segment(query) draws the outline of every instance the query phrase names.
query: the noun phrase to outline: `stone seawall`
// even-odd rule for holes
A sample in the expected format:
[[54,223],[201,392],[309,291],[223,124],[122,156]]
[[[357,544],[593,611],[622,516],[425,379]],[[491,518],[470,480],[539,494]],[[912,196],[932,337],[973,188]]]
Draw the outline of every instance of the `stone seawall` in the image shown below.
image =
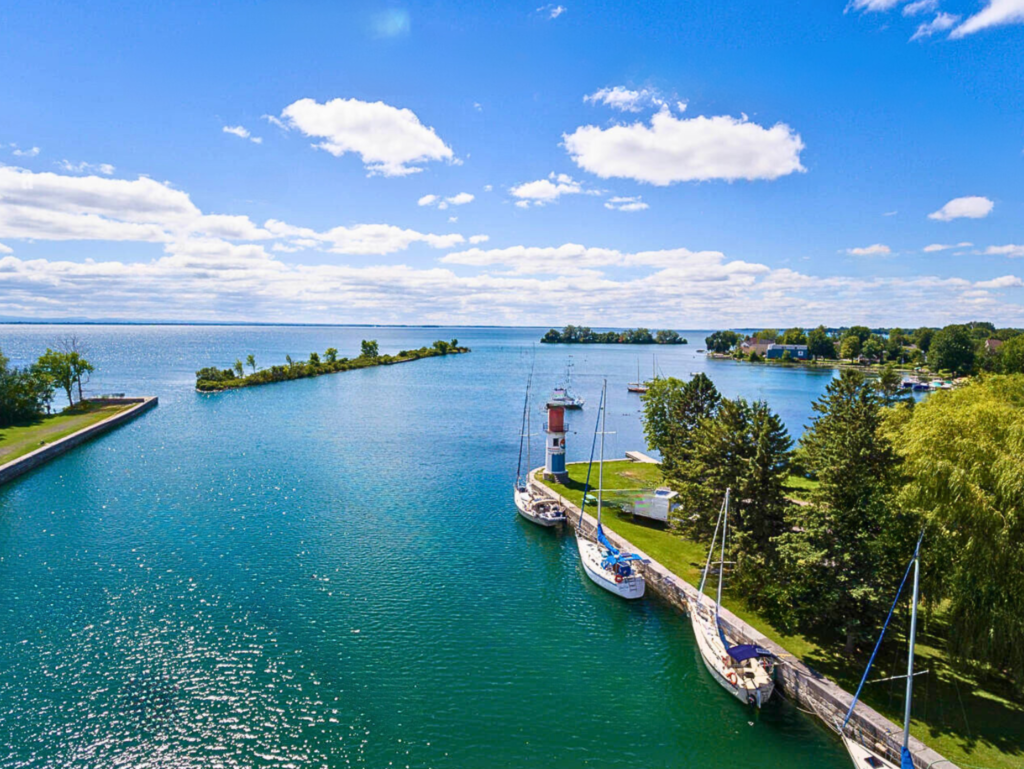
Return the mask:
[[157,405],[158,399],[154,396],[137,398],[98,399],[91,402],[107,405],[134,403],[133,407],[91,425],[0,466],[0,486],[44,464],[52,459],[93,438],[131,420]]
[[[728,634],[737,641],[759,645],[773,652],[779,659],[776,669],[776,686],[802,709],[814,713],[830,727],[842,721],[853,699],[852,695],[806,665],[787,651],[723,607],[720,611],[720,619]],[[697,589],[670,571],[664,566],[612,531],[606,530],[606,536],[617,547],[628,552],[635,552],[651,562],[640,566],[648,588],[683,613],[688,613],[689,602],[696,599]],[[890,751],[902,742],[902,728],[860,701],[850,721],[852,731],[864,744],[881,752],[888,746],[890,759],[898,766],[900,757]],[[559,499],[565,507],[569,521],[575,526],[583,514],[582,531],[593,539],[596,531],[596,520],[534,478],[540,467],[528,475],[531,490],[553,499]],[[927,769],[934,766],[944,769],[958,769],[955,765],[911,735],[910,746],[916,768]]]

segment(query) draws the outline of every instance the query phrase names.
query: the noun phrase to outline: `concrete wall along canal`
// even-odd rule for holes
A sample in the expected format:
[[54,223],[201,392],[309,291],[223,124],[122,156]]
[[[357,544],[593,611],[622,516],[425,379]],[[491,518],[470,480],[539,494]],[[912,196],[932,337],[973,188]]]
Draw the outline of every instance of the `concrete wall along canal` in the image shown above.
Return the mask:
[[[830,727],[842,722],[853,699],[852,695],[830,680],[818,674],[788,652],[723,607],[718,614],[726,631],[735,641],[763,646],[778,657],[775,675],[777,689],[802,709],[816,715]],[[688,613],[690,601],[696,600],[697,589],[615,533],[606,529],[606,535],[615,546],[627,552],[635,552],[650,561],[640,567],[648,588],[667,601],[684,614]],[[902,739],[902,729],[860,701],[850,721],[854,733],[862,736],[862,741],[882,751],[885,745],[894,746]],[[958,769],[954,764],[912,736],[909,742],[915,766],[921,769],[940,766],[944,769]],[[543,470],[539,468],[529,474],[529,485],[534,493],[560,500],[572,525],[577,525],[582,511],[535,479],[535,474]],[[596,518],[584,513],[582,528],[583,533],[593,539],[596,531]]]

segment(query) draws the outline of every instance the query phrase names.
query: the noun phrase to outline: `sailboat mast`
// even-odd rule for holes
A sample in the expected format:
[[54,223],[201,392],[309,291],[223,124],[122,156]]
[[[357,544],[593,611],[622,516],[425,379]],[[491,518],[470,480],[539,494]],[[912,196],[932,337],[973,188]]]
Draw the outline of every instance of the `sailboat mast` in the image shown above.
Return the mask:
[[731,489],[727,488],[725,500],[725,508],[723,520],[721,546],[721,554],[719,568],[719,576],[717,589],[716,608],[716,619],[718,614],[722,596],[722,587],[724,571],[725,555],[725,548],[727,528],[730,493]]
[[532,466],[531,455],[531,423],[529,403],[529,398],[532,381],[532,376],[531,381],[527,388],[526,413],[526,438],[527,470],[527,474],[529,474]]
[[602,397],[601,429],[600,453],[598,499],[597,506],[597,516],[598,526],[601,522],[603,482],[603,473],[604,449],[606,426],[606,416],[607,406],[606,402],[607,380],[605,379],[603,384]]
[[526,428],[528,412],[528,404],[530,384],[529,378],[524,399],[524,407],[523,416],[521,422],[521,431],[519,453],[517,464],[517,474],[516,481],[518,486],[522,476],[523,443],[525,438],[525,433],[529,431]]
[[903,736],[903,749],[908,749],[910,729],[914,668],[914,656],[916,637],[917,613],[919,596],[920,540],[915,553],[911,627],[909,641],[907,677]]

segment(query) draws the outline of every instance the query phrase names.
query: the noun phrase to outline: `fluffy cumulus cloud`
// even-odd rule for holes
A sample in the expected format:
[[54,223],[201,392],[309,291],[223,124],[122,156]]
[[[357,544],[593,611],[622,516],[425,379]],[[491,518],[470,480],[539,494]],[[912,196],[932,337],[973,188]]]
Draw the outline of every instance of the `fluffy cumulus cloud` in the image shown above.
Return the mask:
[[918,40],[928,38],[938,33],[947,31],[955,26],[960,18],[959,16],[943,12],[939,12],[932,21],[919,25],[917,29],[910,40]]
[[993,279],[974,283],[975,289],[987,290],[994,289],[1017,288],[1024,287],[1024,282],[1020,277],[1011,275],[1006,275]]
[[292,103],[283,110],[282,117],[288,126],[318,140],[315,146],[337,157],[351,152],[359,155],[370,174],[389,176],[403,176],[422,171],[421,164],[430,161],[446,160],[455,163],[453,151],[445,144],[432,127],[424,126],[415,113],[408,109],[394,107],[385,103],[336,98],[323,104],[307,98]]
[[846,249],[846,253],[853,256],[864,256],[868,257],[877,256],[889,256],[892,252],[889,246],[882,244],[874,244],[866,247],[857,247]]
[[40,147],[34,146],[28,149],[21,149],[12,144],[12,154],[19,157],[29,157],[29,158],[38,156],[40,152]]
[[450,206],[458,206],[465,205],[473,201],[476,197],[472,194],[467,192],[461,192],[453,196],[443,197],[438,195],[430,194],[425,195],[418,199],[417,205],[422,206],[434,206],[441,210],[445,210]]
[[1024,23],[1024,0],[987,0],[985,7],[974,15],[969,17],[951,32],[950,37],[954,39],[962,38],[989,28],[1011,24],[1019,24]]
[[0,242],[0,253],[5,255],[14,253],[12,248]]
[[510,192],[513,197],[517,198],[516,205],[522,208],[527,208],[531,206],[542,206],[556,201],[564,195],[587,194],[601,194],[595,190],[585,190],[580,182],[565,174],[556,174],[552,172],[548,178],[522,183],[511,188]]
[[238,126],[224,126],[221,132],[236,136],[242,139],[247,139],[254,143],[259,144],[263,143],[261,137],[252,136],[250,131],[239,124]]
[[102,163],[96,164],[85,162],[72,163],[70,160],[65,159],[55,163],[58,168],[68,173],[98,173],[109,176],[114,174],[116,169],[112,164]]
[[627,178],[662,186],[682,181],[775,179],[792,173],[806,171],[799,159],[804,146],[799,134],[783,122],[767,128],[746,119],[727,116],[683,118],[675,116],[666,105],[652,116],[650,125],[641,122],[608,127],[584,126],[563,137],[566,149],[579,167],[602,178]]
[[622,86],[616,86],[610,88],[606,87],[583,97],[584,103],[602,104],[621,111],[639,112],[646,107],[662,105],[664,102],[656,90],[645,88],[637,90],[632,90]]
[[1024,245],[1019,245],[1009,244],[1000,246],[989,246],[985,251],[985,255],[1000,255],[1015,258],[1024,258]]
[[547,4],[536,9],[536,12],[548,19],[552,20],[557,18],[566,12],[568,10],[565,6],[554,4]]
[[649,205],[641,200],[641,196],[625,197],[618,196],[609,198],[604,204],[606,209],[630,212],[640,211],[648,209]]
[[941,221],[950,221],[960,218],[978,219],[987,217],[994,207],[994,202],[985,197],[975,196],[955,198],[947,203],[940,209],[928,215],[930,219]]

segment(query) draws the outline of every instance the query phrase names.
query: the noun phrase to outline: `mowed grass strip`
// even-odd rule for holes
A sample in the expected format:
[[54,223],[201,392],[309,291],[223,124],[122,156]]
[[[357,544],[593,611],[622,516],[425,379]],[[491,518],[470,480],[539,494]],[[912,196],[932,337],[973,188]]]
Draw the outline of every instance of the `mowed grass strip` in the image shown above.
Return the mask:
[[[911,733],[959,766],[992,769],[1024,769],[1024,704],[995,672],[972,670],[951,660],[945,652],[946,626],[940,610],[930,617],[923,615],[917,645],[916,668],[931,671],[916,680]],[[783,632],[729,589],[727,576],[722,605],[800,659],[850,692],[856,689],[871,651],[866,647],[853,659],[842,654],[842,644]],[[691,584],[697,587],[707,554],[707,546],[678,536],[662,524],[623,513],[610,490],[602,514],[603,525],[626,539]],[[604,488],[608,490],[652,489],[663,484],[659,465],[619,460],[604,463]],[[902,723],[905,680],[866,685],[861,699],[898,725]],[[872,681],[906,673],[906,639],[895,629],[888,634],[872,672]],[[569,481],[566,485],[541,481],[580,508],[587,471],[586,463],[568,465]],[[792,475],[787,483],[789,496],[806,499],[818,483]],[[598,467],[596,461],[590,479],[591,490],[597,490]],[[717,585],[712,575],[705,591],[712,595]],[[596,505],[588,500],[586,511],[596,516]]]
[[0,428],[0,466],[24,455],[128,409],[135,403],[106,405],[86,403],[51,416],[41,418],[35,421],[4,428]]

